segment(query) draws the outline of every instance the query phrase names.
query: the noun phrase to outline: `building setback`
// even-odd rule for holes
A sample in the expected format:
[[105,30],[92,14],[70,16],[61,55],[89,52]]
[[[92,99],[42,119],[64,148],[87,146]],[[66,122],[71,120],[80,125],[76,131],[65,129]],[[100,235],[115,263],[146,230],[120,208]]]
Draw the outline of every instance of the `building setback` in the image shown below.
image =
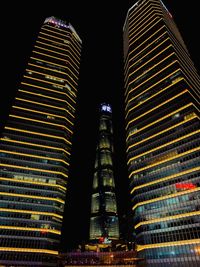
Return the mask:
[[200,263],[200,196],[199,192],[200,178],[200,150],[199,99],[200,79],[194,66],[187,49],[172,16],[161,0],[138,0],[128,11],[123,30],[124,40],[124,68],[125,90],[125,109],[127,156],[127,161],[130,184],[130,190],[134,223],[133,232],[136,236],[136,244],[138,256],[147,260],[147,266],[157,267],[176,266],[184,267],[189,266],[197,267]]
[[110,105],[103,103],[100,107],[98,138],[96,150],[96,155],[94,173],[91,206],[90,231],[90,235],[89,239],[92,241],[109,242],[112,240],[119,240],[119,227],[117,211],[117,207],[115,191],[115,186],[113,166],[113,155],[114,151],[113,144],[113,137],[112,114],[112,110]]
[[72,25],[54,17],[47,17],[44,22],[39,33],[11,109],[8,120],[4,127],[0,142],[0,165],[1,169],[0,182],[0,230],[1,234],[0,245],[0,264],[27,266],[56,266],[56,257],[58,253],[66,194],[69,167],[74,123],[81,48],[81,41]]

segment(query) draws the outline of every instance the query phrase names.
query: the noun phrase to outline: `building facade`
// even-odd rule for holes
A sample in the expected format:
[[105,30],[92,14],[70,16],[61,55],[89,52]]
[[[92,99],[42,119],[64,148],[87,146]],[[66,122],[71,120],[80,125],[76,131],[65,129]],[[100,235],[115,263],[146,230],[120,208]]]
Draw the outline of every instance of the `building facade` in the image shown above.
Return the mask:
[[119,239],[119,228],[117,210],[117,205],[115,191],[115,186],[113,166],[113,155],[114,151],[113,146],[113,137],[112,114],[112,110],[110,105],[102,103],[100,107],[100,114],[98,134],[98,138],[96,150],[96,155],[94,173],[91,206],[90,230],[89,237],[90,241],[99,241],[104,243]]
[[200,266],[200,260],[200,177],[200,150],[199,97],[200,79],[179,31],[170,13],[162,1],[158,0],[138,0],[128,11],[123,30],[124,50],[125,107],[127,157],[127,161],[130,184],[130,190],[134,223],[133,232],[136,237],[138,256],[147,260],[147,266],[157,267],[176,266]]
[[42,25],[17,93],[10,111],[9,117],[1,135],[0,146],[0,165],[1,169],[0,182],[0,230],[1,234],[0,245],[0,264],[12,266],[56,266],[56,257],[58,253],[66,194],[71,151],[73,130],[75,115],[81,48],[81,40],[72,25],[54,17],[47,17]]

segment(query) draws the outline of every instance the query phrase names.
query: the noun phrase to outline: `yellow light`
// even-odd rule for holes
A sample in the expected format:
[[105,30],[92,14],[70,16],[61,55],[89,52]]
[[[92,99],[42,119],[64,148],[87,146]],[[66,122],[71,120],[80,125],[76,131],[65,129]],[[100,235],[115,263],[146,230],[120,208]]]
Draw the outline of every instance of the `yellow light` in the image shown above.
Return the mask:
[[61,235],[61,231],[56,230],[52,229],[44,228],[36,228],[24,227],[10,226],[4,225],[0,225],[0,229],[18,230],[21,231],[43,231],[43,230],[49,233],[53,233],[59,235]]
[[186,155],[200,150],[200,147],[198,147],[193,149],[192,149],[176,155],[163,160],[160,160],[160,161],[149,165],[144,167],[131,172],[132,173],[128,176],[130,177],[134,174],[150,168],[164,163],[172,160],[175,159],[179,158]]
[[193,212],[186,213],[175,215],[159,218],[141,222],[134,226],[135,230],[136,229],[141,226],[144,225],[160,222],[172,220],[179,219],[185,217],[183,218],[187,217],[196,216],[200,215],[200,211],[197,211]]
[[13,165],[9,164],[4,164],[0,163],[0,166],[8,167],[13,168],[28,170],[39,171],[50,173],[56,174],[60,174],[67,178],[68,178],[68,175],[62,172],[48,170],[36,168],[32,168],[24,166]]
[[193,188],[195,189],[191,189],[183,191],[176,193],[172,193],[174,194],[167,195],[160,197],[159,197],[152,199],[144,201],[138,203],[132,207],[132,210],[136,209],[139,206],[144,205],[155,202],[167,199],[172,198],[179,196],[181,196],[185,194],[189,194],[191,193],[200,191],[200,188]]
[[58,255],[58,251],[56,251],[45,249],[38,249],[30,248],[32,249],[27,248],[23,248],[7,247],[0,247],[0,251],[7,251],[22,252],[39,253],[43,253],[55,255]]
[[164,181],[172,179],[177,177],[182,176],[186,174],[191,173],[195,171],[199,171],[200,169],[200,167],[195,167],[197,168],[192,168],[192,169],[181,172],[165,177],[159,179],[154,181],[143,184],[135,187],[131,190],[131,194],[135,191],[141,188],[155,184],[160,182],[164,182]]
[[0,208],[0,211],[2,212],[6,212],[21,213],[33,214],[40,215],[44,215],[56,217],[60,219],[61,219],[64,217],[55,213],[47,212],[34,211],[30,210],[26,210],[14,209]]
[[139,251],[146,249],[151,249],[165,247],[178,246],[185,245],[196,244],[200,243],[200,239],[193,239],[189,240],[184,240],[176,241],[161,243],[154,244],[142,245],[138,245],[136,246],[136,250]]

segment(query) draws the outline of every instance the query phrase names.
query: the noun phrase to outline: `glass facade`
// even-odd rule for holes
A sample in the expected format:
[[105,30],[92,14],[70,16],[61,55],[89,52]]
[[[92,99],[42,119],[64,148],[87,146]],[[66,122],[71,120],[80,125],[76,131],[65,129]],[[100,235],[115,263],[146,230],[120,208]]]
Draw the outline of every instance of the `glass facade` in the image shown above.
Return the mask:
[[100,110],[99,133],[96,154],[95,166],[93,182],[93,186],[91,204],[90,234],[90,240],[97,240],[101,237],[106,237],[110,239],[119,239],[119,228],[117,210],[117,206],[115,192],[115,187],[113,169],[113,139],[112,116],[112,112],[110,104],[101,104]]
[[56,257],[58,253],[66,194],[74,123],[81,48],[81,40],[72,25],[54,17],[48,17],[44,22],[39,33],[11,109],[8,120],[3,130],[0,142],[0,160],[1,172],[0,179],[0,230],[1,234],[0,245],[0,264],[5,264],[21,266],[56,266]]
[[136,245],[139,257],[147,259],[147,266],[156,267],[174,266],[187,267],[200,265],[200,159],[200,150],[199,97],[200,79],[194,66],[187,49],[171,14],[161,0],[138,0],[128,11],[123,30],[124,39],[124,69],[125,91],[125,109],[127,156],[127,161],[130,184],[130,191],[132,203],[132,214],[134,223],[133,232],[136,237]]

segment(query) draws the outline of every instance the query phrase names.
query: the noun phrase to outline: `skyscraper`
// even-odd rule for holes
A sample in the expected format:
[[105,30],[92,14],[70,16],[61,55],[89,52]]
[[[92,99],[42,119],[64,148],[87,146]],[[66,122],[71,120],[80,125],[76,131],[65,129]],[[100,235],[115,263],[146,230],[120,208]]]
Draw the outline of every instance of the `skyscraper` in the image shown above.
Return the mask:
[[68,174],[70,163],[71,145],[75,115],[81,47],[82,42],[72,25],[54,17],[47,17],[44,22],[39,33],[15,98],[6,124],[3,131],[0,142],[1,171],[0,180],[0,230],[1,234],[0,245],[0,264],[27,266],[55,266],[58,252],[67,187]]
[[200,141],[199,136],[200,132],[199,117],[199,96],[200,80],[180,33],[170,13],[162,1],[158,0],[138,0],[128,11],[123,30],[124,38],[125,113],[126,127],[127,161],[130,184],[130,190],[134,223],[133,231],[136,236],[136,243],[139,256],[147,259],[147,266],[157,267],[164,266],[199,266],[200,262],[200,201],[199,187],[200,163]]
[[112,240],[119,240],[119,230],[116,198],[115,191],[115,187],[113,165],[113,155],[114,151],[113,144],[113,138],[112,115],[112,110],[110,104],[102,103],[100,107],[100,113],[98,139],[96,150],[96,155],[94,172],[93,185],[91,204],[90,232],[90,240],[97,241],[102,239],[102,242],[108,242]]

